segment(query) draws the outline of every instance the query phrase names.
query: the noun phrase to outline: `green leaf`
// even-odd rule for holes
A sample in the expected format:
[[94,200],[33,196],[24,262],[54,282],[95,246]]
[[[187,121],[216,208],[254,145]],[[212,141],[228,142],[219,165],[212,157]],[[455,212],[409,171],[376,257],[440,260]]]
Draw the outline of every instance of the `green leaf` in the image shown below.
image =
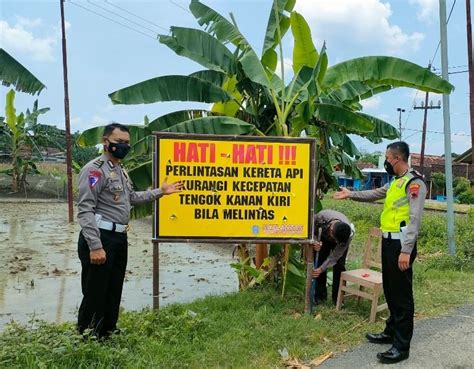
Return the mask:
[[370,56],[353,59],[340,63],[328,68],[324,81],[324,87],[329,92],[337,89],[344,84],[353,81],[365,82],[371,86],[390,85],[396,87],[408,87],[430,92],[439,93],[450,93],[455,87],[426,68],[405,60],[393,57],[379,56]]
[[197,20],[200,26],[205,25],[207,32],[214,36],[223,43],[232,42],[236,47],[248,45],[248,43],[244,36],[240,32],[236,26],[235,26],[224,17],[214,10],[203,4],[197,0],[192,0],[189,6],[190,10]]
[[159,35],[159,41],[169,47],[179,55],[184,56],[198,63],[207,68],[218,71],[232,74],[236,74],[236,61],[233,53],[217,39],[204,31],[196,29],[176,27],[171,27],[171,35]]
[[204,117],[183,122],[168,128],[162,131],[169,132],[189,133],[206,134],[236,135],[250,134],[255,130],[255,126],[240,120],[236,118],[220,116],[211,116],[209,117]]
[[17,129],[17,119],[15,107],[14,108],[15,91],[12,89],[7,93],[6,98],[5,113],[6,123],[9,128],[13,134],[14,135],[16,135]]
[[356,113],[373,122],[376,128],[371,132],[365,133],[358,133],[363,137],[367,138],[369,140],[374,143],[381,143],[383,138],[391,140],[397,139],[399,134],[398,130],[390,124],[378,118],[366,114],[360,113]]
[[350,138],[349,136],[345,135],[344,136],[342,147],[345,153],[352,157],[359,158],[361,155],[360,151],[358,149]]
[[16,90],[34,95],[35,94],[39,94],[46,86],[40,81],[27,69],[9,54],[2,48],[0,48],[0,80],[4,86],[8,86],[13,85]]
[[303,16],[296,12],[291,13],[291,28],[294,40],[293,57],[293,70],[296,75],[303,66],[314,68],[319,56],[313,42],[310,29],[306,21]]
[[329,94],[330,97],[346,104],[350,104],[365,99],[369,98],[379,93],[385,92],[390,90],[394,87],[390,85],[382,85],[378,86],[368,85],[367,83],[356,81],[352,81],[344,84],[337,89],[333,91]]
[[222,87],[222,86],[224,82],[227,77],[228,76],[224,73],[212,70],[203,70],[201,71],[195,72],[189,75],[191,77],[199,78],[199,79],[212,83],[217,86]]
[[243,69],[248,78],[252,81],[263,86],[267,87],[268,89],[272,89],[272,83],[269,79],[261,62],[255,52],[251,47],[248,47],[240,61]]
[[370,120],[363,116],[342,107],[330,104],[319,103],[315,104],[316,110],[315,114],[317,119],[328,124],[334,124],[339,126],[347,131],[358,133],[372,132],[376,125]]
[[172,75],[153,78],[119,90],[109,94],[109,98],[112,100],[113,104],[145,104],[163,101],[186,101],[205,102],[210,103],[230,100],[231,96],[221,88],[214,84],[195,77]]
[[[267,25],[262,54],[262,63],[274,72],[275,68],[271,69],[272,65],[277,65],[273,63],[275,55],[274,49],[280,41],[280,35],[282,39],[290,27],[290,18],[285,14],[292,12],[296,2],[296,0],[274,0],[272,6]],[[267,65],[266,63],[270,61]]]
[[[81,133],[77,140],[77,145],[84,147],[97,145],[102,143],[104,130],[105,126],[98,126],[86,130]],[[138,142],[145,137],[151,133],[145,126],[141,125],[127,125],[130,131],[130,138],[131,146]]]
[[150,132],[156,131],[160,131],[165,130],[178,124],[187,121],[212,115],[212,113],[205,110],[183,110],[166,114],[155,119],[149,123],[147,127]]
[[241,102],[242,96],[236,87],[237,83],[237,79],[235,75],[230,78],[227,78],[222,87],[231,95],[234,97],[234,100],[222,103],[215,103],[212,108],[212,112],[220,115],[224,115],[230,117],[234,117],[239,109],[240,105],[236,102]]
[[133,183],[135,190],[140,191],[144,191],[148,189],[152,186],[153,182],[152,165],[152,161],[148,161],[128,171],[129,176]]

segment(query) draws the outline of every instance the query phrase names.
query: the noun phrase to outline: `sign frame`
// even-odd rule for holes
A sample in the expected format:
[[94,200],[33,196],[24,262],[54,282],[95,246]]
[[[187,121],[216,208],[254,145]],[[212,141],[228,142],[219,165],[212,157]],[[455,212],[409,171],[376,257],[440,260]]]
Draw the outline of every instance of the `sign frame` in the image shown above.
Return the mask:
[[223,244],[227,243],[231,244],[242,243],[247,244],[262,243],[285,244],[295,244],[312,242],[314,239],[314,204],[316,189],[315,177],[316,155],[316,142],[315,138],[301,137],[255,136],[231,135],[191,134],[154,131],[152,134],[154,139],[153,146],[153,157],[152,164],[153,184],[154,188],[158,188],[162,185],[158,181],[160,158],[159,145],[161,139],[201,140],[210,141],[214,140],[219,141],[240,142],[264,142],[290,144],[293,143],[304,143],[309,144],[309,151],[310,155],[309,166],[309,185],[308,212],[309,214],[307,227],[308,231],[304,237],[278,237],[280,238],[262,237],[228,237],[218,236],[214,237],[202,236],[185,237],[171,236],[159,236],[159,221],[158,217],[160,206],[160,200],[155,200],[153,208],[153,228],[152,243],[159,243],[165,242],[170,243],[190,242],[197,243],[219,243]]

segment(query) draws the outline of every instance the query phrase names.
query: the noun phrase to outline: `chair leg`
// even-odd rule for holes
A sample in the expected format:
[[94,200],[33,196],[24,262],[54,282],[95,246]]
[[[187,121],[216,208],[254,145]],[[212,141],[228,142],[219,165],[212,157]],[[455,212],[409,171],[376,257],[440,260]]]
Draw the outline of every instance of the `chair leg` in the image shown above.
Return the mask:
[[380,293],[380,286],[376,286],[373,291],[371,309],[370,318],[370,322],[373,323],[374,323],[376,319],[376,315],[378,306],[378,302]]
[[[361,296],[357,296],[357,304],[359,304],[361,300]],[[363,291],[364,287],[361,285],[359,285],[359,291]]]
[[347,282],[342,276],[341,278],[338,293],[337,301],[336,306],[336,310],[340,310],[342,306],[343,301],[345,292],[342,289],[343,285],[345,287],[347,283]]

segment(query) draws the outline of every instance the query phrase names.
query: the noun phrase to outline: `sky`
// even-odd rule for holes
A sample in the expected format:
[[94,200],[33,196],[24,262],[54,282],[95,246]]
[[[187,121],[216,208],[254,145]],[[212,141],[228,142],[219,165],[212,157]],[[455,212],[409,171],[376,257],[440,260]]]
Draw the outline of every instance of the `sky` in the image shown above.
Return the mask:
[[[157,34],[168,34],[169,26],[200,27],[188,9],[189,1],[179,0],[137,1],[92,0],[66,0],[65,7],[67,26],[67,40],[71,126],[73,132],[115,121],[127,124],[141,124],[146,114],[151,120],[174,110],[208,106],[195,103],[171,102],[142,105],[112,105],[107,94],[119,89],[157,76],[188,74],[204,68],[194,62],[177,55],[156,40]],[[441,73],[440,51],[435,52],[440,39],[438,0],[298,0],[295,9],[305,17],[311,28],[313,38],[318,49],[326,42],[330,65],[356,57],[372,55],[386,55],[403,58],[423,66],[432,61],[436,73]],[[64,100],[59,0],[0,0],[0,45],[38,77],[47,87],[37,98],[18,92],[16,100],[17,112],[27,110],[38,97],[40,107],[51,107],[50,111],[42,117],[42,123],[64,127]],[[471,147],[469,116],[466,27],[465,0],[447,0],[447,12],[453,11],[448,26],[449,78],[455,89],[450,98],[452,151],[459,154]],[[401,87],[364,101],[364,112],[378,117],[398,127],[399,115],[397,108],[405,109],[401,116],[402,138],[409,143],[412,152],[420,152],[423,110],[414,110],[413,106],[424,101],[425,93]],[[261,50],[272,0],[203,0],[204,3],[226,16],[233,14],[241,31],[257,51]],[[444,154],[443,117],[442,109],[428,111],[428,130],[425,153],[435,155]],[[292,38],[290,31],[283,41],[285,76],[291,77]],[[383,151],[388,142],[377,145],[358,137],[353,139],[360,150],[367,152]],[[0,85],[0,116],[4,111],[4,97],[8,89]],[[443,98],[439,95],[429,95],[435,105]]]

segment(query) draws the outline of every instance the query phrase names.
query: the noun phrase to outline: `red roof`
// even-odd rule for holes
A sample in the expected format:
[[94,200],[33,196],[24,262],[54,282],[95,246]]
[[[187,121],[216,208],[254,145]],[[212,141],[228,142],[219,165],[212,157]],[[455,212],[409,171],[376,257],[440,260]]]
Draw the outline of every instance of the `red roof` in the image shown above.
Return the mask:
[[[425,155],[424,158],[424,164],[425,166],[429,166],[437,164],[440,165],[444,165],[445,162],[443,157],[434,155]],[[417,153],[413,153],[410,155],[411,159],[411,165],[414,166],[419,166],[420,164],[420,157],[421,155]]]

